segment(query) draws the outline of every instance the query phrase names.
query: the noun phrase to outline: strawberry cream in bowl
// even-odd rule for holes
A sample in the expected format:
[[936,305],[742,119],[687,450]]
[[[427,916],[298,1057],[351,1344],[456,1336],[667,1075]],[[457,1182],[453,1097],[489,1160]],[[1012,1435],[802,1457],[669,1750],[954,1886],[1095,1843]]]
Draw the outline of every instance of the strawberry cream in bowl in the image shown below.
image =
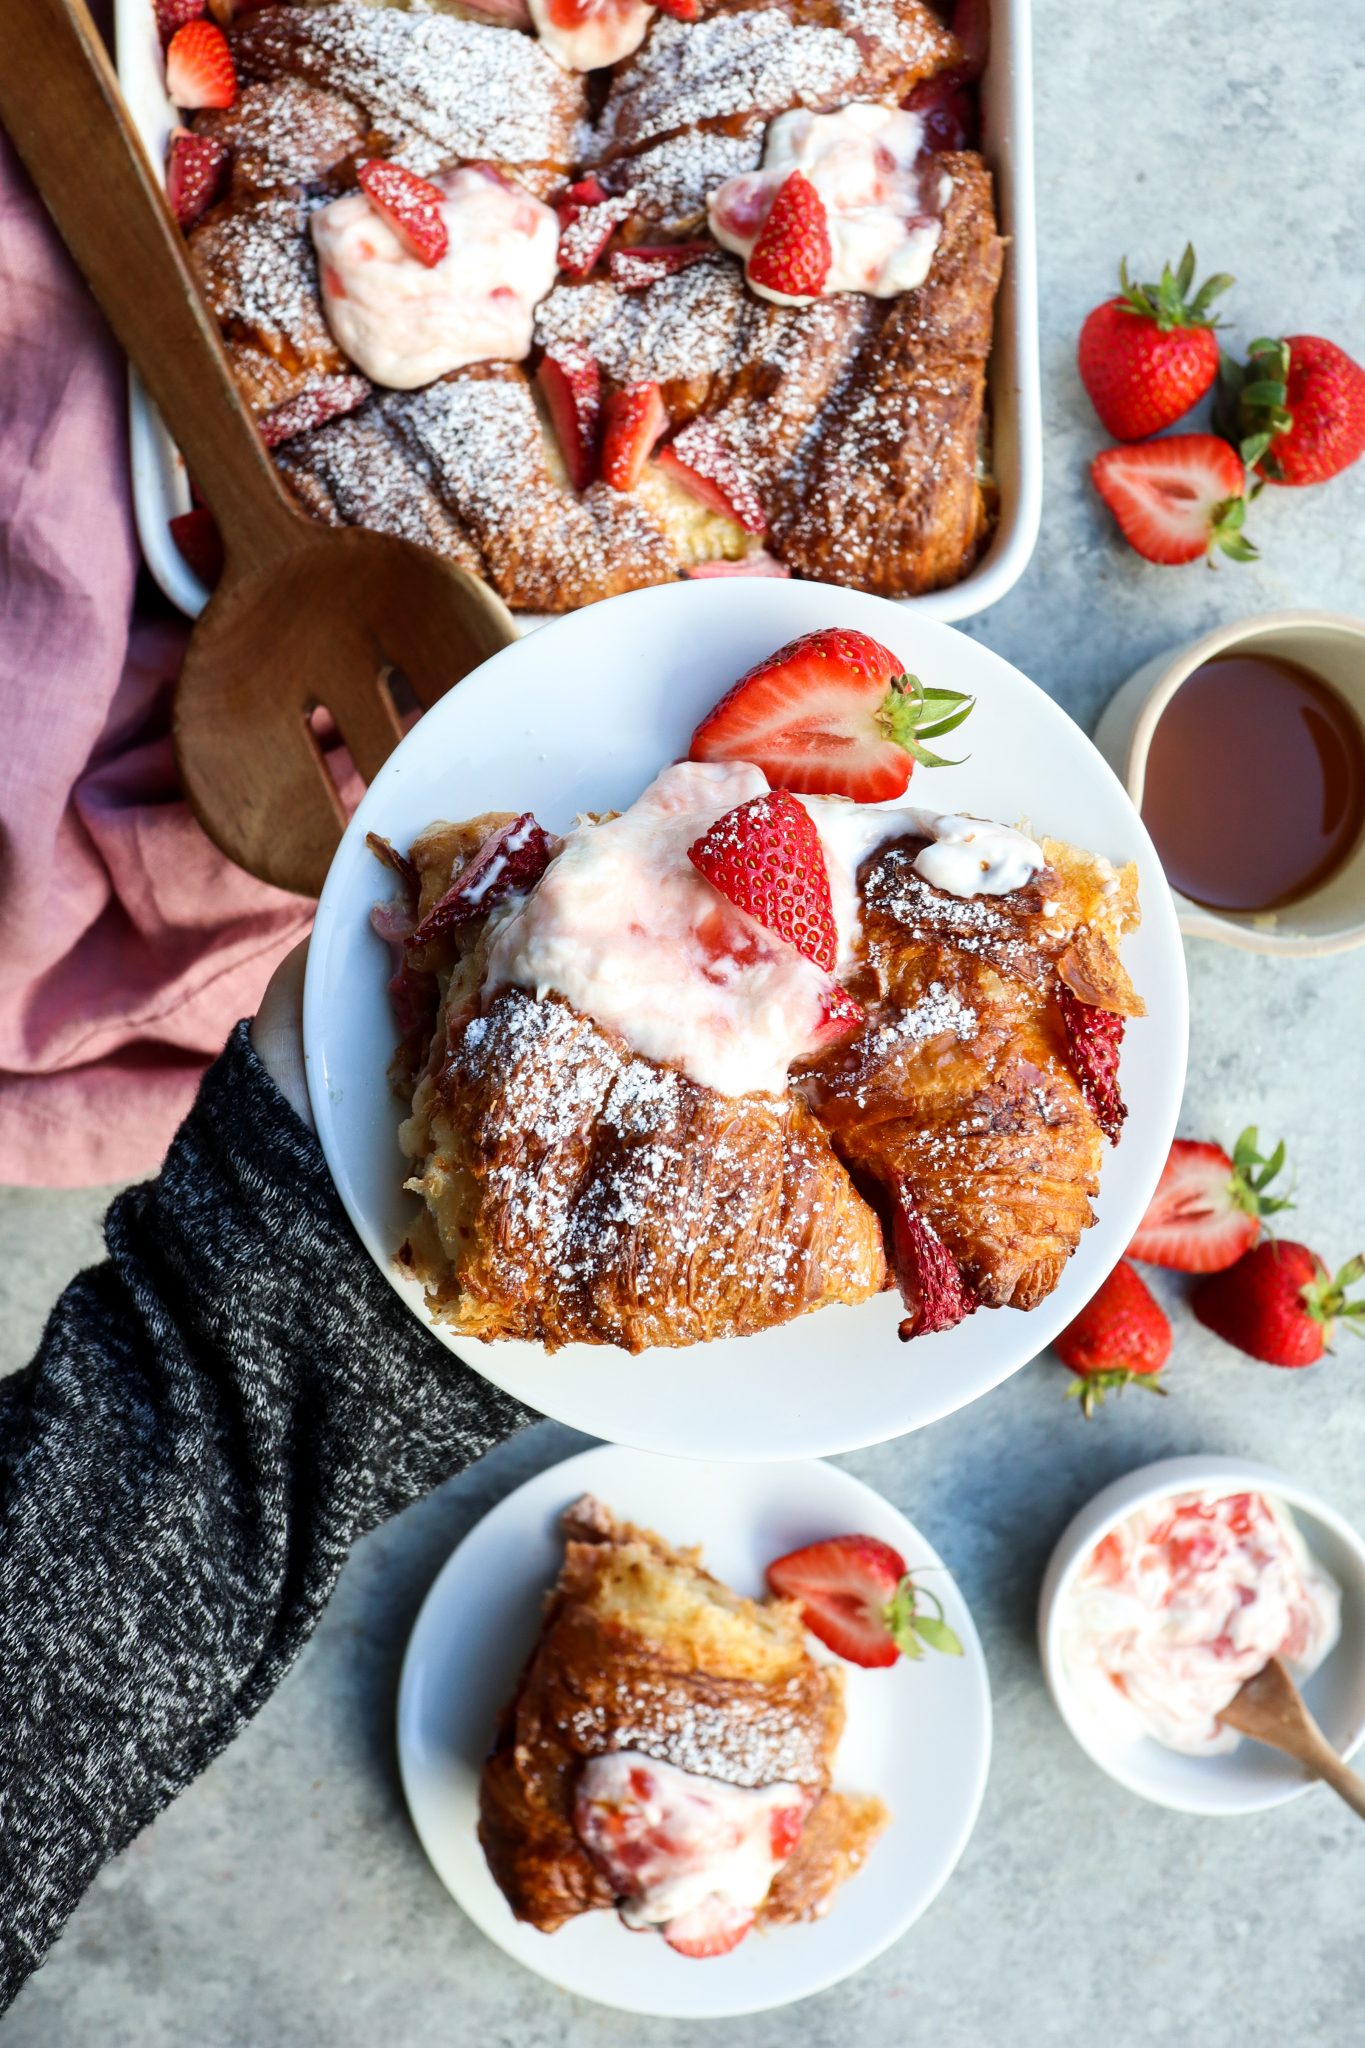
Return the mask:
[[801,109],[782,115],[768,126],[762,168],[726,180],[708,199],[709,225],[720,244],[745,260],[747,282],[758,295],[776,304],[798,304],[852,290],[890,298],[924,282],[942,231],[942,217],[952,191],[952,179],[926,147],[925,123],[918,113],[855,102],[835,113],[820,115]]
[[491,167],[470,165],[443,173],[430,183],[386,162],[361,165],[361,188],[317,210],[311,220],[325,315],[338,345],[366,376],[392,389],[412,390],[465,365],[485,360],[520,361],[530,352],[534,308],[555,280],[559,227],[555,212]]
[[1247,1811],[1287,1799],[1309,1782],[1291,1760],[1237,1735],[1218,1719],[1244,1683],[1277,1657],[1286,1664],[1337,1751],[1347,1755],[1365,1732],[1365,1546],[1346,1522],[1296,1483],[1264,1468],[1226,1458],[1199,1456],[1165,1461],[1119,1479],[1081,1511],[1061,1539],[1047,1570],[1040,1607],[1040,1646],[1052,1695],[1073,1734],[1094,1760],[1126,1786],[1162,1803],[1197,1812]]

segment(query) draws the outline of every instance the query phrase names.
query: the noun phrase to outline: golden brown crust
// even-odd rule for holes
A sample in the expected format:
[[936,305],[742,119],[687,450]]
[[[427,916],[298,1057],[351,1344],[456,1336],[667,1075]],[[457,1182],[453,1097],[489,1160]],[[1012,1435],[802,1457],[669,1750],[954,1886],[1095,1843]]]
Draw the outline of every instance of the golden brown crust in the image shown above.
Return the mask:
[[[502,1715],[481,1783],[479,1834],[489,1867],[516,1915],[549,1932],[581,1911],[612,1904],[611,1889],[585,1854],[572,1827],[572,1810],[579,1772],[587,1758],[625,1748],[737,1786],[797,1782],[825,1795],[843,1722],[842,1675],[808,1656],[797,1611],[787,1604],[744,1601],[702,1570],[695,1553],[677,1551],[646,1530],[620,1525],[597,1503],[582,1503],[569,1514],[564,1568],[548,1605],[541,1636]],[[856,1865],[885,1815],[877,1801],[851,1799],[828,1803],[821,1797],[805,1825],[811,1841],[791,1861],[787,1883],[772,1894],[771,1920],[812,1917]]]
[[[854,1042],[813,1064],[804,1083],[842,1158],[887,1193],[889,1206],[904,1198],[947,1248],[982,1306],[1032,1308],[1050,1292],[1092,1218],[1104,1140],[1070,1057],[1058,992],[1061,963],[1073,959],[1078,945],[1105,965],[1114,1008],[1136,999],[1117,959],[1117,933],[1136,919],[1135,883],[1088,855],[1047,842],[1068,871],[1050,865],[1025,889],[1003,897],[957,898],[933,888],[913,870],[914,845],[893,846],[868,863],[863,878],[866,964],[851,984],[869,1012],[868,1027]],[[1075,922],[1080,905],[1088,906],[1093,923]]]

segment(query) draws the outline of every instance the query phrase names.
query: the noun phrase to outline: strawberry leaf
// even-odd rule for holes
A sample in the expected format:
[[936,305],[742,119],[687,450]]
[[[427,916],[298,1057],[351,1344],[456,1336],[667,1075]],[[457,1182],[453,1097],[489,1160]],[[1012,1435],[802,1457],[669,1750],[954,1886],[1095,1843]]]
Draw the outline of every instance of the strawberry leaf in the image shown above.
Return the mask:
[[943,1620],[935,1616],[917,1615],[913,1622],[914,1631],[932,1649],[944,1655],[959,1656],[964,1654],[962,1643],[954,1630]]
[[[945,1655],[964,1655],[961,1641],[943,1616],[942,1603],[930,1589],[917,1586],[912,1575],[907,1573],[901,1580],[894,1595],[883,1611],[884,1624],[901,1653],[913,1661],[922,1658],[925,1646]],[[928,1614],[920,1612],[921,1601],[930,1601],[935,1612]]]

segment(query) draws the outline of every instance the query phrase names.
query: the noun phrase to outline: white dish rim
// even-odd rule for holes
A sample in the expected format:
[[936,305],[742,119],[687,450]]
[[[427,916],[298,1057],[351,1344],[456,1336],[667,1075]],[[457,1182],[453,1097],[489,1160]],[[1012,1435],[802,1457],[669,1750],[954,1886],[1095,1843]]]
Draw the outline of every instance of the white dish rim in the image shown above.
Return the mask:
[[[1171,1810],[1219,1818],[1268,1811],[1310,1791],[1316,1780],[1298,1773],[1291,1760],[1272,1758],[1284,1773],[1268,1779],[1263,1790],[1232,1796],[1217,1791],[1217,1769],[1227,1758],[1182,1759],[1203,1766],[1211,1774],[1208,1794],[1179,1796],[1146,1766],[1151,1751],[1166,1754],[1153,1742],[1101,1747],[1094,1739],[1089,1719],[1078,1706],[1060,1648],[1062,1601],[1086,1558],[1116,1525],[1146,1503],[1213,1484],[1231,1491],[1245,1488],[1276,1494],[1296,1513],[1330,1531],[1354,1560],[1358,1593],[1365,1594],[1365,1537],[1336,1509],[1306,1483],[1257,1460],[1216,1453],[1192,1453],[1160,1459],[1118,1477],[1078,1509],[1053,1548],[1040,1590],[1037,1625],[1039,1654],[1050,1696],[1068,1731],[1093,1763],[1127,1790]],[[1365,1741],[1364,1709],[1341,1754],[1348,1760]],[[1358,1644],[1356,1656],[1365,1656],[1365,1644]]]
[[[986,138],[982,150],[996,178],[998,211],[1006,255],[988,376],[1000,509],[990,548],[965,578],[946,589],[896,601],[926,616],[952,621],[974,616],[998,602],[1018,582],[1032,556],[1039,531],[1042,500],[1042,430],[1038,332],[1032,76],[1032,0],[992,0],[994,42],[981,89]],[[154,579],[171,603],[191,618],[202,610],[210,594],[175,549],[168,521],[191,507],[185,464],[134,372],[129,372],[129,441],[135,520],[142,552]],[[114,22],[117,74],[136,128],[153,166],[163,164],[169,135],[177,117],[165,94],[151,0],[114,0]],[[521,614],[518,621],[525,632],[545,622],[537,615]]]
[[[630,2001],[567,1985],[555,1973],[556,1945],[569,1930],[547,1937],[519,1928],[478,1857],[482,1881],[458,1888],[445,1867],[432,1800],[418,1747],[424,1631],[440,1630],[461,1554],[481,1537],[486,1546],[504,1524],[558,1501],[557,1511],[587,1490],[618,1509],[622,1467],[678,1468],[678,1461],[604,1444],[556,1462],[516,1487],[479,1518],[450,1553],[427,1591],[405,1648],[395,1713],[399,1774],[415,1831],[435,1871],[465,1914],[505,1953],[557,1986],[618,2010],[665,2018],[721,2018],[774,2009],[816,1995],[865,1967],[908,1932],[947,1885],[976,1827],[988,1781],[993,1743],[993,1714],[988,1665],[971,1610],[950,1569],[910,1519],[863,1480],[820,1459],[772,1465],[712,1467],[707,1474],[731,1488],[756,1487],[761,1495],[781,1488],[797,1498],[813,1489],[849,1499],[848,1513],[896,1546],[913,1565],[933,1572],[936,1589],[948,1582],[951,1619],[963,1641],[981,1725],[979,1746],[972,1751],[960,1822],[940,1848],[935,1874],[917,1895],[907,1886],[910,1908],[855,1957],[835,1968],[811,1972],[795,1992],[745,1991],[697,2007]],[[878,1685],[905,1673],[903,1684],[935,1678],[934,1658],[889,1672],[862,1672],[845,1665],[846,1682]],[[768,1942],[789,1936],[788,1952],[824,1922],[763,1936],[763,1947],[749,1951],[748,1966],[761,1974]],[[893,1810],[890,1828],[870,1854],[868,1870],[855,1877],[849,1897],[834,1904],[856,1910],[858,1888],[875,1872],[878,1849],[889,1849],[899,1820]],[[710,1559],[703,1507],[687,1531],[661,1531],[675,1543],[700,1543]],[[690,1973],[699,1991],[719,1987],[720,1979]],[[846,1780],[871,1793],[883,1788],[860,1781],[855,1761]],[[963,1667],[945,1658],[940,1680],[949,1680]],[[733,1958],[745,1975],[745,1943]],[[842,1747],[835,1778],[845,1781]],[[899,1824],[914,1825],[908,1813]]]

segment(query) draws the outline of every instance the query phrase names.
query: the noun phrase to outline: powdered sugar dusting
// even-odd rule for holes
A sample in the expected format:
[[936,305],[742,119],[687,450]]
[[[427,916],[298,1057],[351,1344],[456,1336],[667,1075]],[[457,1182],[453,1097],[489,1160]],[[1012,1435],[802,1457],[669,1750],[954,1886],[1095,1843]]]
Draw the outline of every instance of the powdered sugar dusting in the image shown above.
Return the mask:
[[623,383],[652,379],[659,382],[725,373],[736,367],[741,355],[741,322],[745,307],[744,279],[738,262],[719,251],[640,290],[623,291],[609,281],[557,286],[538,307],[535,340],[551,350],[571,341],[587,347],[610,378]]
[[821,103],[855,83],[863,64],[858,42],[836,29],[794,23],[776,8],[771,12],[720,14],[694,24],[659,18],[644,49],[619,76],[604,110],[600,133],[607,146],[638,143],[706,121]]

